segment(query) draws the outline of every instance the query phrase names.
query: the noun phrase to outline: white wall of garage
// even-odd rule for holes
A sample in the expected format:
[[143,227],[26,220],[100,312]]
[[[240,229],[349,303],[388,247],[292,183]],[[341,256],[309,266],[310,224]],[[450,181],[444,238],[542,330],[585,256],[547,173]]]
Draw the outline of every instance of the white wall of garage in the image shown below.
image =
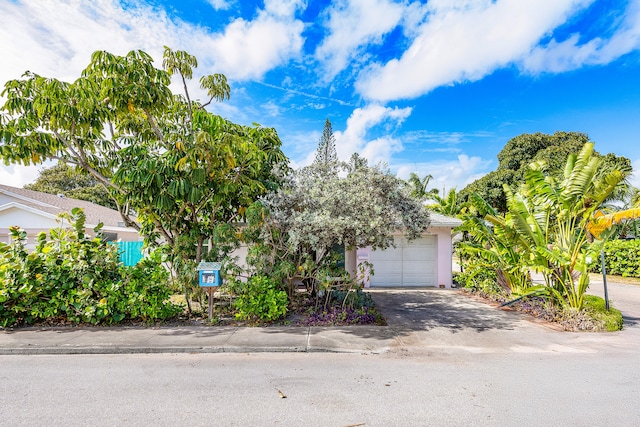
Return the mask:
[[357,250],[358,263],[369,262],[373,265],[374,275],[365,283],[365,287],[439,287],[450,288],[452,283],[452,227],[430,227],[422,237],[410,242],[401,234],[395,234],[396,247],[375,251],[368,247]]

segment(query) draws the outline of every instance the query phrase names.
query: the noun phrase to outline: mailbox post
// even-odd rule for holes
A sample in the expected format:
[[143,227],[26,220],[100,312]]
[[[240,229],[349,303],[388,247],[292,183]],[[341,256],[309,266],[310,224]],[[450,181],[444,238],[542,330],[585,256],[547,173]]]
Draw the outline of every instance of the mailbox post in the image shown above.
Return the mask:
[[206,288],[208,296],[208,315],[210,321],[213,316],[213,296],[214,288],[220,286],[221,282],[220,274],[221,264],[220,262],[200,262],[197,269],[199,272],[199,286]]

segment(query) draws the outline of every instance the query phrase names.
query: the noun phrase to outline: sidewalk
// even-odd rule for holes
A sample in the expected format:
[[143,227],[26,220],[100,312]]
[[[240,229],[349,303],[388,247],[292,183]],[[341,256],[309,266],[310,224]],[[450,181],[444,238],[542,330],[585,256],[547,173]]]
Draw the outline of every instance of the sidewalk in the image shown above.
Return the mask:
[[388,349],[394,338],[394,334],[390,327],[370,326],[327,327],[222,327],[188,326],[183,327],[133,328],[103,328],[99,327],[57,328],[30,328],[0,331],[0,355],[23,354],[104,354],[159,353],[192,353],[290,352],[382,353]]
[[[620,309],[625,319],[625,330],[614,333],[571,333],[561,332],[520,313],[498,309],[453,290],[427,289],[392,289],[371,291],[377,308],[385,317],[389,326],[296,327],[292,326],[263,327],[201,326],[158,327],[95,327],[19,328],[0,331],[0,355],[178,353],[321,352],[377,354],[391,352],[466,353],[527,352],[556,354],[566,352],[640,352],[640,286],[610,283],[609,295],[616,308]],[[594,293],[601,289],[602,284],[594,280]]]

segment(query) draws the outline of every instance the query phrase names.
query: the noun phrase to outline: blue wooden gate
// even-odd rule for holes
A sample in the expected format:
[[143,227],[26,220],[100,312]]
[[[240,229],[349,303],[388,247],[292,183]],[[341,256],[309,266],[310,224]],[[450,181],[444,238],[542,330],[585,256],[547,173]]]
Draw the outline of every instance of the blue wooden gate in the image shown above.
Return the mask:
[[134,241],[130,242],[113,242],[118,246],[119,258],[122,263],[126,266],[133,266],[137,264],[143,257],[142,250],[143,242],[139,241]]

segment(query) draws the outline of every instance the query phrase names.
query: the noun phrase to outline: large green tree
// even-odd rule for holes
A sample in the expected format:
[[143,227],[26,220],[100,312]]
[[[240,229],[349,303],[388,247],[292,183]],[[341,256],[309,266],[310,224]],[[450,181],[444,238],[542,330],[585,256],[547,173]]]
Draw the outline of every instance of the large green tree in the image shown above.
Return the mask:
[[251,216],[255,225],[253,238],[258,244],[252,252],[258,256],[249,258],[261,269],[280,277],[291,286],[296,281],[305,279],[320,280],[331,260],[332,248],[339,245],[348,248],[372,247],[382,249],[394,244],[393,231],[403,231],[410,239],[420,236],[429,224],[428,211],[416,200],[412,198],[404,182],[381,166],[368,166],[365,159],[355,154],[349,163],[335,163],[333,172],[328,173],[323,165],[313,164],[292,173],[279,191],[268,194],[254,209]]
[[[585,144],[589,142],[588,134],[577,132],[566,132],[558,131],[551,135],[542,133],[522,134],[509,140],[497,156],[499,161],[497,169],[470,184],[461,191],[461,199],[466,202],[472,193],[476,193],[497,210],[503,213],[507,211],[507,198],[504,189],[504,184],[514,192],[523,181],[530,164],[537,162],[544,162],[545,173],[556,178],[561,178],[568,158],[571,154],[579,152]],[[608,154],[601,169],[603,171],[615,169],[621,171],[625,177],[632,173],[631,162],[626,158]],[[619,188],[623,191],[624,181]],[[593,156],[600,157],[595,151]],[[619,193],[613,192],[612,197]]]
[[338,161],[337,154],[335,137],[333,133],[331,122],[326,118],[322,135],[319,141],[315,157],[314,164],[323,165],[330,167],[334,165]]
[[117,205],[105,187],[101,184],[91,175],[82,170],[63,162],[57,162],[59,163],[49,168],[42,169],[37,179],[32,183],[24,186],[25,189],[52,194],[61,194],[70,198],[87,201],[114,209],[117,209]]
[[[47,159],[57,159],[82,169],[107,188],[127,225],[140,229],[150,243],[167,242],[174,258],[198,260],[205,256],[204,245],[213,243],[214,248],[229,250],[224,243],[234,236],[233,227],[254,200],[276,186],[274,168],[286,168],[287,160],[281,150],[281,142],[274,128],[238,125],[204,109],[212,101],[223,101],[229,97],[230,89],[225,76],[220,74],[203,75],[200,79],[200,87],[206,97],[204,102],[192,98],[187,86],[197,66],[197,59],[186,52],[165,48],[162,69],[155,67],[151,56],[142,51],[133,51],[123,56],[97,50],[79,78],[69,83],[27,72],[21,78],[7,82],[2,94],[7,98],[0,117],[0,157],[6,163],[37,164]],[[173,75],[182,83],[183,93],[174,95],[169,87]],[[210,256],[221,255],[214,250]]]

